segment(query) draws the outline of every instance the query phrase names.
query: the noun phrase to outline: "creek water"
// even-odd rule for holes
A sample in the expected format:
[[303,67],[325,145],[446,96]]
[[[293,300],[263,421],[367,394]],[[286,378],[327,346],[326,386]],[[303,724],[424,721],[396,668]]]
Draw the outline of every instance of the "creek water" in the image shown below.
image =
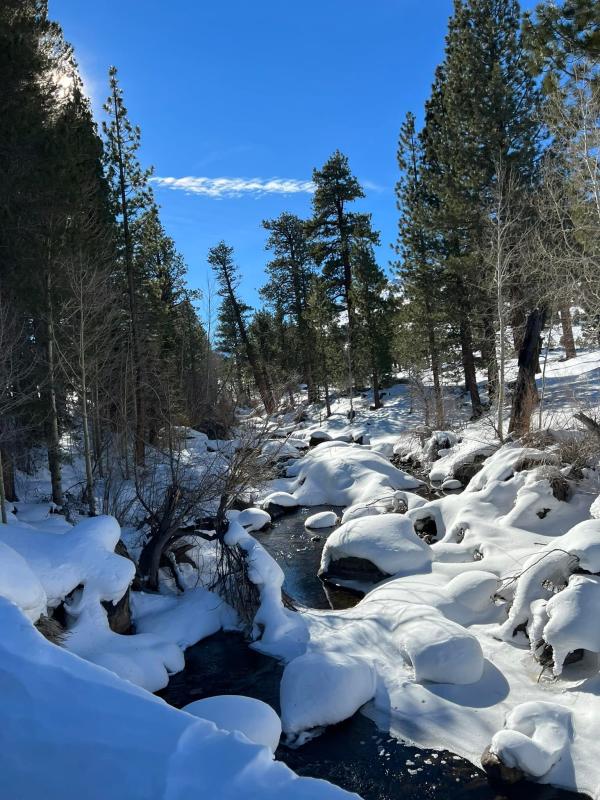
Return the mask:
[[[417,748],[392,737],[360,712],[344,722],[328,728],[320,735],[298,748],[291,748],[281,743],[275,756],[301,775],[326,779],[369,800],[462,800],[575,800],[584,796],[527,782],[506,788],[490,785],[484,773],[465,760],[445,751],[434,751]],[[171,678],[168,687],[159,694],[170,704],[181,707],[195,700],[221,694],[238,694],[254,697],[268,703],[279,713],[279,688],[283,665],[276,660],[252,650],[241,634],[220,632],[187,649],[185,669]],[[303,527],[305,519],[316,511],[333,509],[329,506],[296,511],[277,520],[269,530],[255,535],[282,567],[286,576],[284,588],[296,604],[314,608],[345,608],[355,604],[361,596],[344,588],[324,586],[317,576],[323,545],[331,529],[308,531]]]

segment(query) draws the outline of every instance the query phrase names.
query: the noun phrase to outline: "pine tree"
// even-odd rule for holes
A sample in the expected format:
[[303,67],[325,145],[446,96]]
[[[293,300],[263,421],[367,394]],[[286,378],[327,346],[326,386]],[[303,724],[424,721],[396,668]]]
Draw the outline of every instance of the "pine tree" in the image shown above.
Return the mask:
[[367,371],[371,378],[375,410],[381,408],[380,390],[382,377],[391,370],[391,345],[393,318],[393,304],[387,280],[383,272],[377,264],[372,245],[367,242],[359,242],[353,247],[354,280],[352,293],[355,311],[356,329],[356,349],[359,355],[366,364]]
[[215,272],[220,287],[219,293],[228,302],[230,312],[247,359],[253,374],[254,380],[267,413],[272,413],[275,407],[271,381],[266,366],[260,359],[248,334],[247,324],[244,318],[243,307],[237,293],[240,278],[239,271],[233,260],[233,248],[227,246],[224,241],[209,250],[208,261]]
[[309,402],[315,402],[319,400],[313,377],[313,354],[314,338],[307,319],[308,292],[310,281],[314,271],[306,225],[298,216],[284,212],[278,218],[264,221],[262,226],[270,233],[265,247],[273,252],[274,258],[267,264],[266,271],[270,280],[261,290],[261,295],[280,313],[292,319],[297,333],[297,340],[295,350],[301,354],[302,364],[302,376],[307,385]]
[[429,237],[426,219],[430,209],[435,203],[435,198],[427,188],[427,177],[433,166],[426,167],[422,137],[417,135],[414,114],[408,113],[401,128],[397,156],[401,176],[396,186],[397,203],[400,214],[398,241],[396,250],[400,257],[398,271],[403,296],[409,301],[405,310],[404,318],[412,330],[411,340],[423,337],[427,343],[434,391],[435,423],[438,430],[444,427],[444,409],[441,382],[441,350],[439,329],[443,318],[443,294],[441,290],[442,282],[435,244]]
[[474,353],[479,339],[488,371],[489,383],[493,386],[497,373],[495,347],[489,347],[494,333],[493,305],[485,290],[486,282],[480,271],[481,234],[499,164],[510,170],[524,187],[534,180],[539,128],[537,117],[537,98],[530,60],[520,33],[520,10],[516,0],[455,0],[454,13],[449,25],[444,64],[437,73],[431,97],[427,105],[425,146],[426,160],[435,164],[432,175],[432,187],[437,198],[437,212],[431,216],[431,235],[437,237],[441,262],[444,268],[449,308],[453,310],[455,326],[460,344],[466,387],[470,394],[474,416],[481,414],[482,406],[477,385]]
[[373,244],[379,244],[379,235],[372,230],[370,214],[348,210],[348,206],[365,195],[358,181],[351,173],[347,157],[337,150],[328,160],[322,168],[313,170],[313,181],[315,188],[313,199],[313,217],[308,227],[313,238],[313,258],[322,267],[333,301],[342,304],[347,314],[349,370],[352,374],[352,361],[354,330],[354,311],[352,299],[353,278],[352,245],[360,239]]
[[104,107],[109,120],[102,123],[106,145],[105,155],[107,176],[112,190],[112,200],[119,227],[120,248],[123,261],[127,294],[134,381],[135,433],[135,462],[140,465],[144,462],[146,427],[145,378],[144,357],[138,298],[139,276],[136,271],[135,246],[132,227],[139,215],[151,205],[152,199],[148,183],[152,170],[142,168],[137,155],[140,145],[140,129],[129,121],[123,99],[123,93],[119,84],[116,66],[109,69],[110,94]]

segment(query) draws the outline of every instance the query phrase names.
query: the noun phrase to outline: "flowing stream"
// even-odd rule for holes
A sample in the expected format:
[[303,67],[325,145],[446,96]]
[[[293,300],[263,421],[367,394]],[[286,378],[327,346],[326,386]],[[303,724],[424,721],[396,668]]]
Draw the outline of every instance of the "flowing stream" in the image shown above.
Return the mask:
[[[369,800],[428,800],[461,800],[574,800],[583,796],[545,786],[528,783],[498,788],[488,782],[484,773],[465,760],[448,752],[416,748],[390,736],[360,712],[344,722],[326,729],[321,735],[294,750],[281,743],[275,755],[299,774],[328,780]],[[187,649],[185,669],[171,678],[168,687],[159,694],[172,705],[181,707],[195,700],[219,694],[239,694],[262,699],[279,712],[279,688],[283,665],[276,660],[252,650],[240,634],[220,632]],[[323,545],[331,530],[307,531],[303,524],[308,515],[332,506],[300,509],[277,520],[269,530],[254,535],[280,564],[286,576],[284,588],[296,604],[314,608],[346,608],[358,602],[360,595],[341,588],[324,586],[317,576]]]

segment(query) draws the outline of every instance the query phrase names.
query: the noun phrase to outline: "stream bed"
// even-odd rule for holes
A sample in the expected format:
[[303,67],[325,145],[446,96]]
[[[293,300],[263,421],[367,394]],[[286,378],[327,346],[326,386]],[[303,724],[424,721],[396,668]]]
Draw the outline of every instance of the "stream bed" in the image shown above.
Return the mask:
[[[524,783],[511,787],[491,786],[483,772],[465,760],[446,751],[434,751],[411,746],[379,729],[373,721],[359,712],[344,722],[328,728],[320,735],[295,749],[280,743],[275,756],[301,775],[326,779],[369,800],[451,800],[503,800],[574,800],[583,796],[541,785]],[[279,688],[283,664],[250,648],[241,634],[220,632],[187,649],[185,669],[172,677],[167,687],[158,694],[171,704],[179,708],[193,701],[218,694],[241,694],[268,702],[279,713]],[[332,510],[331,505],[310,509],[302,508],[275,521],[272,528],[254,535],[280,564],[286,575],[284,589],[297,604],[313,608],[347,608],[357,603],[361,595],[339,587],[324,586],[317,576],[323,544],[332,529],[309,531],[304,528],[304,519],[320,510]]]

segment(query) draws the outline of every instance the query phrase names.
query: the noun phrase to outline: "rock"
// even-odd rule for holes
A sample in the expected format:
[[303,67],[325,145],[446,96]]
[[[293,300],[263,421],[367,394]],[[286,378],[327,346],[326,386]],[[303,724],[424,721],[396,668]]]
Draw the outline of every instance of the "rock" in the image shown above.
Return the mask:
[[455,478],[451,478],[444,481],[441,486],[441,490],[448,491],[458,490],[464,487],[461,481]]
[[330,562],[326,570],[318,572],[320,580],[327,580],[335,582],[336,580],[353,581],[358,581],[366,583],[378,583],[390,575],[381,571],[371,562],[366,559],[359,558],[351,556],[347,556]]
[[356,435],[355,434],[354,441],[355,443],[361,445],[369,445],[370,443],[370,437],[365,433],[360,433]]
[[277,519],[286,514],[291,513],[299,508],[299,504],[294,496],[286,492],[281,491],[272,493],[265,498],[260,507],[269,514],[272,519]]
[[481,763],[483,768],[490,780],[508,784],[514,784],[524,779],[525,775],[523,771],[517,767],[507,767],[501,760],[498,755],[492,752],[488,744],[481,757]]
[[325,431],[321,430],[317,430],[310,433],[309,446],[313,447],[325,441],[331,441],[331,436]]
[[103,601],[102,604],[106,611],[110,629],[116,633],[126,635],[132,633],[132,622],[130,604],[130,590],[128,589],[124,596],[115,604]]
[[311,537],[311,541],[316,542],[318,542],[322,540],[322,537],[317,535]]

